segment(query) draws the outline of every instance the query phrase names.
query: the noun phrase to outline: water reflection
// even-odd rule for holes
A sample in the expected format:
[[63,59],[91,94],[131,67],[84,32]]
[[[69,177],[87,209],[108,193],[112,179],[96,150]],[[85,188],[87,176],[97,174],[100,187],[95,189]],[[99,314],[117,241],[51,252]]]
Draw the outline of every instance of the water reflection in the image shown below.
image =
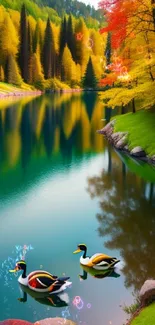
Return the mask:
[[102,279],[108,277],[112,277],[116,278],[120,277],[120,274],[113,268],[106,270],[97,270],[93,268],[88,267],[80,264],[80,265],[83,270],[83,274],[80,274],[79,276],[81,280],[87,280],[88,276],[88,274],[93,277],[98,279]]
[[[133,286],[135,290],[140,288],[144,281],[149,278],[154,278],[155,260],[154,250],[155,246],[154,235],[155,237],[155,185],[153,182],[147,183],[141,178],[127,169],[125,164],[121,161],[116,153],[109,148],[108,149],[108,169],[103,169],[99,176],[95,176],[88,179],[88,189],[89,193],[92,198],[97,197],[99,198],[101,212],[97,213],[97,218],[99,225],[98,231],[99,235],[105,237],[109,236],[109,240],[106,240],[105,246],[110,249],[119,249],[121,253],[122,259],[126,262],[123,271],[125,278],[125,283],[126,287]],[[142,165],[144,175],[146,176],[145,171],[145,167],[148,168],[148,165]],[[154,175],[154,171],[152,168],[152,175]]]
[[20,287],[23,293],[23,297],[22,298],[18,298],[19,301],[23,303],[26,303],[28,298],[27,296],[29,295],[30,296],[36,301],[42,304],[47,305],[51,307],[55,307],[60,308],[68,306],[69,302],[69,297],[67,293],[55,294],[51,294],[51,296],[48,292],[47,294],[39,292],[36,292],[27,287],[26,287],[21,284],[20,283]]
[[[32,99],[23,99],[17,103],[10,105],[0,112],[0,182],[4,176],[6,180],[8,173],[14,180],[14,187],[19,181],[19,169],[25,178],[28,169],[31,163],[35,163],[37,168],[42,172],[42,168],[39,164],[43,159],[50,162],[50,168],[56,164],[69,164],[75,160],[97,152],[103,152],[104,148],[104,141],[102,137],[98,138],[96,130],[101,127],[101,120],[104,113],[104,109],[96,94],[86,94],[82,95],[78,93],[76,94],[64,94],[46,95]],[[31,173],[31,178],[35,177]],[[35,174],[36,170],[32,172]],[[8,185],[6,191],[8,191]]]

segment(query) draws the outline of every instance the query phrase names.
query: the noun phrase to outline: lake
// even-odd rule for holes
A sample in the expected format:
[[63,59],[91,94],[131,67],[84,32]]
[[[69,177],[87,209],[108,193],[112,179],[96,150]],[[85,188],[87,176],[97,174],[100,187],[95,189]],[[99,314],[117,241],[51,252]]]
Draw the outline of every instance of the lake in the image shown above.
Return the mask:
[[[109,120],[111,115],[118,112],[105,109],[96,94],[92,93],[78,94],[67,94],[50,94],[35,98],[28,97],[17,100],[1,100],[0,105],[0,287],[0,320],[12,318],[22,319],[33,322],[45,318],[58,316],[70,319],[80,325],[123,325],[127,317],[123,310],[123,305],[130,305],[134,300],[134,295],[146,279],[154,277],[155,261],[155,169],[147,164],[138,162],[124,155],[117,153],[96,130],[101,129],[106,122],[101,119]],[[70,276],[73,285],[65,291],[70,301],[67,305],[58,300],[54,305],[50,305],[49,301],[39,301],[28,295],[27,302],[22,303],[17,299],[22,297],[23,293],[17,282],[18,277],[9,273],[9,269],[14,268],[16,260],[25,257],[28,273],[34,270],[47,270],[53,274],[61,276],[65,275]],[[121,261],[114,273],[107,274],[104,278],[85,273],[79,264],[80,254],[74,255],[73,252],[81,242],[86,244],[88,248],[88,255],[100,252],[119,258]],[[78,304],[74,302],[78,296]]]

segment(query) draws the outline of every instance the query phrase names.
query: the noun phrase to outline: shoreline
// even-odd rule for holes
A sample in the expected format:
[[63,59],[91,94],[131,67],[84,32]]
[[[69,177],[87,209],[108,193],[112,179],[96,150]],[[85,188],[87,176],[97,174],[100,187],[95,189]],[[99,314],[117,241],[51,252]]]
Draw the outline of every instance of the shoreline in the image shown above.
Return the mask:
[[143,148],[142,148],[139,146],[137,146],[131,150],[129,149],[128,144],[127,138],[128,136],[128,132],[116,132],[114,131],[114,127],[116,122],[115,118],[114,120],[110,121],[107,125],[100,130],[97,130],[97,133],[104,135],[108,141],[116,150],[125,154],[136,160],[145,162],[153,166],[155,166],[155,156],[151,157],[147,155]]
[[72,93],[89,92],[97,92],[100,90],[96,90],[80,89],[74,89],[70,88],[72,89],[57,89],[43,90],[45,91],[39,90],[22,90],[22,89],[18,91],[14,90],[15,91],[10,91],[6,92],[6,91],[3,92],[2,93],[0,89],[0,99],[11,97],[21,97],[35,95],[51,94],[56,93]]
[[4,99],[12,97],[20,97],[29,96],[33,95],[31,96],[35,96],[39,95],[38,96],[43,94],[43,92],[39,90],[32,91],[20,90],[21,91],[16,91],[4,92],[4,93],[0,91],[0,99]]

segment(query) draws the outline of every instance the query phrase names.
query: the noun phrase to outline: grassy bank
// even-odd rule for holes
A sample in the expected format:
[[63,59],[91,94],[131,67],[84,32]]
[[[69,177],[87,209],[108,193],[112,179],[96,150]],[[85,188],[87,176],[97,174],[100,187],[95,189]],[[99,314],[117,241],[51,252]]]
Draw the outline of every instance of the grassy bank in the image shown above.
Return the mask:
[[151,156],[155,155],[155,113],[151,110],[146,110],[142,111],[139,111],[134,114],[130,113],[114,117],[114,119],[116,119],[115,127],[114,128],[114,132],[128,132],[128,145],[130,150],[137,146],[141,146],[149,156]]
[[41,92],[35,89],[35,88],[28,85],[24,83],[23,83],[21,87],[19,88],[13,85],[1,82],[0,83],[0,98],[6,97],[9,96],[21,96],[34,93],[38,93]]
[[145,308],[141,311],[139,315],[132,320],[130,325],[151,325],[155,324],[155,303],[154,303],[149,306]]

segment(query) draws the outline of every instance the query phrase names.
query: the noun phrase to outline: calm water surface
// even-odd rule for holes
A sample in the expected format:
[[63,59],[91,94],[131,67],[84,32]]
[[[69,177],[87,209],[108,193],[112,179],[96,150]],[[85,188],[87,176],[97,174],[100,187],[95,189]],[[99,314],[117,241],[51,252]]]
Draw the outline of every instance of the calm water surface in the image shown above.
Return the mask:
[[[0,320],[11,318],[16,318],[34,322],[40,319],[57,316],[69,318],[80,325],[122,325],[126,318],[121,306],[128,305],[133,302],[133,292],[139,288],[147,278],[154,277],[155,263],[155,185],[155,170],[150,166],[138,163],[125,156],[119,156],[96,131],[104,125],[103,118],[109,120],[111,112],[105,109],[94,94],[61,94],[63,95],[43,96],[35,99],[25,98],[15,102],[6,100],[0,103],[0,256]],[[22,303],[17,299],[23,296],[16,277],[11,275],[8,270],[14,267],[15,260],[23,256],[26,258],[28,272],[39,269],[44,269],[56,275],[70,275],[72,282],[72,286],[67,292],[70,301],[68,306],[63,306],[59,303],[57,307],[53,307],[45,301],[38,301],[29,296],[26,303]],[[80,281],[79,275],[84,275],[79,263],[80,256],[71,254],[81,242],[87,243],[89,255],[98,252],[102,252],[120,258],[122,264],[116,269],[116,273],[101,279],[88,274],[87,279]],[[80,296],[81,304],[76,306],[72,303],[76,296]]]

